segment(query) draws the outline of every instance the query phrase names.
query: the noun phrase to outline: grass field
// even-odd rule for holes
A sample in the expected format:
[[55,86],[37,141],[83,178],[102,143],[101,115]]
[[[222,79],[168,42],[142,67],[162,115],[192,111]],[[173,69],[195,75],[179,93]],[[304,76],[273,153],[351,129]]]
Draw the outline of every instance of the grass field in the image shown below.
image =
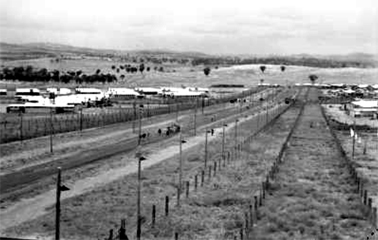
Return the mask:
[[[62,219],[65,226],[67,235],[65,237],[76,239],[85,239],[90,236],[94,238],[101,237],[108,233],[108,227],[115,227],[118,223],[120,218],[127,216],[127,219],[133,219],[135,214],[135,173],[103,187],[100,187],[84,195],[79,196],[63,201],[62,205],[71,206],[63,210],[66,217]],[[177,178],[177,157],[173,156],[163,162],[143,171],[143,201],[146,206],[149,206],[148,201],[160,201],[160,196],[171,195],[175,193],[175,185]],[[50,235],[53,225],[49,219],[54,216],[49,213],[48,215],[24,224],[20,227],[10,229],[9,233],[20,235],[28,235],[31,231],[40,233]],[[198,167],[202,166],[203,162],[204,148],[203,144],[198,144],[198,138],[194,146],[184,152],[184,157],[185,161],[184,176],[188,176],[191,173],[198,172]],[[209,148],[209,160],[215,153],[219,153],[221,137],[218,129],[215,137],[208,136],[211,142]],[[172,146],[177,150],[177,139],[173,139],[168,143],[155,145],[152,149],[150,147],[148,152],[152,154],[160,149],[166,148],[167,155],[172,150],[167,146]],[[252,126],[256,127],[257,121],[256,116],[253,121],[249,123],[243,123],[238,127],[240,136],[244,136],[248,134]],[[233,131],[227,134],[227,146],[233,146]],[[132,227],[133,222],[128,220],[128,227]],[[172,198],[172,207],[174,204],[174,198]],[[79,220],[79,215],[84,218]],[[105,196],[99,199],[99,195]],[[261,119],[265,116],[265,111]],[[49,212],[53,209],[48,208]],[[76,211],[81,208],[80,212]],[[147,208],[142,211],[147,211]],[[230,116],[233,118],[237,116]],[[201,138],[203,142],[203,136]]]
[[[279,65],[266,65],[267,69],[264,73],[260,72],[259,65],[246,65],[226,67],[220,67],[217,69],[212,69],[209,76],[205,76],[203,72],[203,66],[194,67],[178,65],[162,65],[170,72],[159,72],[153,71],[134,74],[129,74],[123,71],[118,74],[110,68],[113,65],[127,64],[124,62],[111,62],[103,60],[91,60],[87,59],[81,60],[65,60],[60,63],[51,63],[49,59],[37,59],[33,60],[11,61],[1,63],[5,66],[22,66],[31,65],[37,68],[45,67],[49,70],[57,69],[63,71],[81,70],[87,74],[93,74],[98,68],[104,73],[113,73],[119,77],[122,73],[126,76],[124,80],[116,83],[103,85],[101,84],[93,84],[90,86],[102,88],[122,86],[125,87],[148,86],[189,86],[208,87],[213,84],[231,83],[236,84],[243,84],[247,87],[256,86],[263,78],[265,83],[279,84],[283,85],[287,84],[302,83],[310,82],[308,77],[311,73],[319,76],[318,82],[329,83],[360,83],[373,84],[377,83],[378,75],[378,68],[369,69],[351,68],[316,68],[296,66],[287,66],[285,71],[281,72]],[[76,83],[67,84],[49,83],[47,85],[40,83],[31,84],[26,84],[18,82],[14,83],[6,81],[0,81],[0,88],[12,88],[22,86],[26,87],[31,86],[45,87],[50,86],[62,86],[76,87]]]

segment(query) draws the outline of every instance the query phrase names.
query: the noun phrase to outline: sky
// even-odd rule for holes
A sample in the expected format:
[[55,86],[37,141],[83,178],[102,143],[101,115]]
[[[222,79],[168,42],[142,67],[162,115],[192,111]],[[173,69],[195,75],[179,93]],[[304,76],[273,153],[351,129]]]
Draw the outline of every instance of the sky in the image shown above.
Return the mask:
[[26,0],[0,0],[0,41],[10,43],[48,42],[95,48],[130,50],[149,49],[167,49],[179,51],[196,51],[213,54],[271,54],[284,55],[305,53],[312,54],[344,54],[359,52],[378,54],[378,0],[277,0],[184,0]]

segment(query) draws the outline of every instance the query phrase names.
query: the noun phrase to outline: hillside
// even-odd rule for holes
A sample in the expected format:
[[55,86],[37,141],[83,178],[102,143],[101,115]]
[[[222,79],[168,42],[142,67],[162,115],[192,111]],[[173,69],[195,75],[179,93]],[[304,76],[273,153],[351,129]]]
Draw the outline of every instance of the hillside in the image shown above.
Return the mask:
[[318,67],[334,68],[341,67],[357,67],[361,68],[378,66],[378,57],[372,54],[362,53],[352,53],[344,55],[322,55],[300,54],[281,56],[277,55],[265,56],[239,55],[229,56],[217,56],[193,51],[181,52],[164,49],[128,50],[97,49],[72,46],[63,44],[51,43],[40,43],[12,44],[0,42],[0,61],[4,62],[18,60],[46,58],[78,58],[94,57],[119,59],[123,61],[138,62],[143,58],[145,62],[149,62],[158,63],[167,62],[168,59],[181,64],[191,63],[193,65],[228,65],[251,64],[279,64]]
[[123,50],[98,49],[79,47],[62,44],[50,43],[38,43],[14,44],[4,43],[0,42],[0,60],[7,61],[49,57],[72,56],[87,56],[110,57],[135,56],[144,57],[148,56],[157,57],[188,58],[201,57],[207,57],[210,55],[198,52],[179,52],[168,50],[135,50],[131,51]]

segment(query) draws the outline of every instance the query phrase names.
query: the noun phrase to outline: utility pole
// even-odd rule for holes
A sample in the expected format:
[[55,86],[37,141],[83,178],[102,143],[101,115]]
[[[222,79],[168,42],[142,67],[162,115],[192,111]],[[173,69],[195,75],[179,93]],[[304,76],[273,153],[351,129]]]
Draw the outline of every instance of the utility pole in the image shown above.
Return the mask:
[[178,122],[179,110],[178,104],[176,100],[176,122]]
[[23,140],[23,113],[21,109],[20,116],[20,139],[22,143]]
[[352,138],[353,136],[352,143],[352,159],[354,158],[355,152],[355,139],[357,134],[356,131],[355,124],[356,124],[354,120],[353,127],[353,134]]
[[142,117],[143,105],[139,105],[139,111],[138,115],[139,119],[139,123],[138,138],[138,146],[140,146],[141,142],[141,130],[142,120],[141,122]]
[[80,110],[80,133],[82,131],[83,127],[83,108],[81,105]]
[[69,188],[63,185],[61,185],[61,169],[62,168],[58,167],[57,188],[56,186],[56,217],[55,221],[56,225],[55,232],[55,240],[60,240],[60,200],[61,192],[64,191],[68,191],[69,189]]
[[205,159],[204,163],[205,169],[207,168],[208,152],[208,134],[209,132],[206,127],[205,136]]
[[141,238],[141,210],[140,212],[141,206],[141,162],[144,160],[146,160],[146,158],[140,155],[142,153],[137,153],[138,163],[138,179],[137,198],[137,239],[140,240]]
[[52,115],[53,117],[52,111],[52,107],[50,107],[50,153],[53,153],[53,124]]
[[182,164],[183,166],[182,159],[182,143],[186,143],[186,141],[184,140],[182,140],[182,133],[180,130],[180,134],[179,151],[179,182],[178,199],[177,206],[180,206],[180,197],[182,189]]
[[237,118],[235,121],[235,160],[237,156],[237,124],[239,120]]
[[134,134],[135,132],[135,122],[137,117],[136,106],[136,100],[134,100],[133,105],[133,111],[134,119],[132,124],[132,128]]
[[228,124],[223,124],[223,128],[222,141],[222,158],[224,161],[225,157],[224,153],[225,151],[225,128],[227,125]]
[[196,131],[197,119],[197,115],[198,101],[198,97],[196,97],[196,105],[195,109],[194,122],[194,136],[196,136]]

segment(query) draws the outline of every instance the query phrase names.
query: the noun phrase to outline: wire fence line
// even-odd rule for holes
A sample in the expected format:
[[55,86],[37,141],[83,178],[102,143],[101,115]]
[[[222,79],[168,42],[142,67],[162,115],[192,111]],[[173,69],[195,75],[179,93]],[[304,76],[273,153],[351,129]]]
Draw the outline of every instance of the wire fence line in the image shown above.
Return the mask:
[[[271,127],[278,118],[290,108],[295,102],[295,100],[289,104],[281,103],[270,107],[268,114],[266,114],[266,109],[260,109],[258,113],[255,114],[253,118],[241,124],[250,124],[246,122],[250,121],[252,122],[257,120],[258,115],[260,115],[267,119],[258,120],[259,125],[252,124],[257,127],[235,145],[232,140],[231,143],[224,151],[224,155],[220,153],[214,155],[209,159],[209,163],[206,169],[201,166],[194,167],[191,171],[196,173],[188,175],[184,181],[184,186],[183,197],[186,199],[191,197],[190,192],[194,191],[195,192],[205,184],[209,184],[215,177],[219,171],[227,169],[227,166],[233,165],[238,161],[244,159],[241,155],[242,149],[244,145],[250,143],[255,136],[260,133]],[[151,211],[150,219],[144,216],[143,227],[144,230],[155,228],[159,219],[163,221],[171,215],[171,211],[174,210],[172,203],[177,196],[177,195],[168,195],[150,207],[148,207]],[[109,229],[109,236],[103,240],[115,240],[136,239],[136,229],[131,229],[126,237],[125,219],[121,219],[121,226],[115,235],[113,229]],[[251,208],[250,215],[246,214],[246,223],[239,229],[235,229],[232,231],[228,231],[227,236],[232,236],[232,239],[247,239],[251,228],[250,223],[254,224],[251,220],[253,217]],[[276,160],[276,161],[280,161],[293,130],[297,124],[298,119],[293,125],[288,137],[285,141]],[[261,204],[263,195],[261,192],[266,192],[268,185],[264,183],[261,189],[257,189],[254,193],[259,192],[260,200]],[[182,233],[178,231],[173,231],[171,239],[182,239]],[[276,167],[276,163],[271,168],[269,176],[273,178],[273,171]],[[259,204],[255,204],[254,215],[257,213]],[[224,236],[217,239],[231,239]],[[157,216],[156,212],[160,212],[160,216]],[[301,110],[298,116],[299,117],[303,110]],[[165,209],[158,211],[156,209]],[[158,235],[156,239],[159,239]]]
[[[268,90],[265,89],[259,92],[259,89],[251,89],[235,94],[224,97],[207,99],[203,98],[191,99],[187,102],[177,100],[169,102],[164,106],[156,106],[145,100],[134,101],[132,107],[124,108],[101,109],[100,112],[91,113],[87,113],[80,111],[70,114],[53,114],[36,117],[26,117],[21,113],[17,115],[12,114],[10,118],[4,117],[0,125],[0,143],[4,143],[34,138],[54,134],[75,131],[80,131],[84,129],[99,127],[122,122],[127,122],[137,120],[140,116],[143,118],[183,111],[197,108],[202,110],[207,107],[228,102],[235,99],[247,97],[257,93],[261,94]],[[141,105],[143,105],[143,111],[139,111]]]

